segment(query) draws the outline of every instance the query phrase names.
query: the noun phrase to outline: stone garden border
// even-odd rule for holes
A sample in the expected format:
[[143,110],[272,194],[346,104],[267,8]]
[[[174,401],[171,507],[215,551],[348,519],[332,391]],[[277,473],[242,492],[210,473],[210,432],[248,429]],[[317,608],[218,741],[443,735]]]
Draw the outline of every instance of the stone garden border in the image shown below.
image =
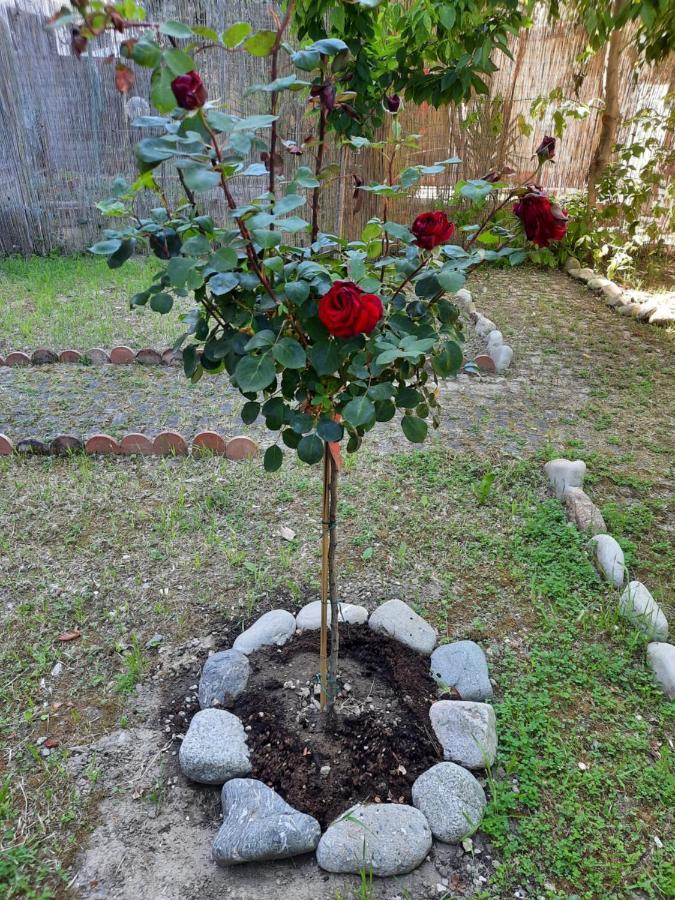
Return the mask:
[[76,453],[107,456],[123,455],[170,456],[181,456],[218,455],[234,461],[256,456],[259,451],[258,443],[246,436],[234,436],[228,440],[213,430],[198,432],[190,444],[184,436],[174,431],[162,431],[154,439],[141,433],[129,433],[119,440],[103,433],[95,433],[85,440],[71,434],[60,434],[49,442],[33,438],[27,438],[14,443],[6,436],[0,433],[0,456],[65,456]]
[[600,293],[605,303],[620,315],[632,317],[639,321],[654,325],[668,326],[675,324],[675,301],[661,298],[657,295],[643,303],[637,302],[617,284],[591,269],[582,266],[576,258],[570,257],[564,264],[563,269],[571,278],[585,283],[590,290]]
[[675,699],[675,646],[667,642],[669,626],[664,613],[645,585],[638,581],[630,581],[625,585],[628,575],[622,550],[615,538],[608,533],[601,512],[582,489],[587,467],[584,461],[556,458],[545,464],[544,468],[550,484],[557,498],[565,505],[568,521],[580,531],[590,536],[589,547],[598,570],[620,596],[618,602],[618,612],[650,640],[647,649],[647,661],[656,679],[670,701]]
[[476,307],[470,291],[463,287],[454,295],[454,301],[467,316],[475,328],[477,335],[485,341],[485,352],[477,355],[474,360],[464,363],[463,370],[466,374],[475,375],[481,373],[502,374],[507,370],[513,360],[513,349],[503,342],[503,335],[494,322],[482,314]]
[[211,654],[203,667],[198,688],[200,710],[192,718],[177,755],[182,773],[193,782],[222,786],[223,821],[213,842],[212,859],[221,866],[286,858],[315,851],[319,867],[328,872],[359,875],[364,869],[379,878],[408,873],[425,861],[434,839],[447,843],[465,843],[481,823],[487,801],[484,790],[470,770],[489,768],[494,762],[497,746],[495,712],[489,702],[493,694],[485,655],[479,646],[468,640],[437,646],[438,633],[403,601],[392,598],[368,615],[366,608],[342,603],[340,615],[344,622],[367,627],[429,658],[431,677],[462,699],[439,699],[429,707],[430,724],[443,750],[444,759],[420,775],[412,786],[412,805],[393,803],[356,803],[322,832],[318,821],[287,804],[270,786],[252,778],[246,730],[238,717],[227,710],[246,689],[250,670],[248,655],[262,648],[285,645],[297,632],[320,628],[320,601],[311,602],[295,615],[281,608],[265,613],[235,639],[232,648]]
[[4,358],[0,355],[0,367],[18,367],[39,366],[56,364],[121,365],[139,364],[145,366],[179,366],[182,361],[182,352],[171,349],[159,350],[147,347],[136,351],[124,345],[117,345],[109,351],[101,348],[92,348],[85,352],[69,349],[58,352],[45,347],[36,348],[31,354],[21,351],[11,351]]

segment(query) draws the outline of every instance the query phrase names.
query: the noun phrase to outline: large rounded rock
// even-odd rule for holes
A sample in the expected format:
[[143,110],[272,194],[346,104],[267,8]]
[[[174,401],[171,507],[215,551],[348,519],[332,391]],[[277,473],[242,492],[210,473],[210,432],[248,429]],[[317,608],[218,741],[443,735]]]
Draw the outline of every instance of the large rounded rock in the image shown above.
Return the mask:
[[435,838],[446,843],[458,843],[475,831],[482,820],[486,803],[486,798],[482,787],[472,774],[460,766],[450,762],[443,762],[432,767],[417,778],[412,787],[412,798],[414,806],[424,814]]
[[626,571],[624,554],[618,542],[609,534],[597,534],[591,540],[591,546],[593,550],[595,565],[604,577],[617,588],[621,587],[625,581]]
[[236,638],[233,644],[233,648],[247,655],[265,646],[283,645],[292,637],[296,629],[295,617],[288,611],[281,609],[276,609],[264,614],[251,626]]
[[493,690],[489,679],[487,661],[482,649],[472,641],[460,641],[436,647],[431,656],[431,676],[442,685],[456,690],[462,700],[481,701],[493,697]]
[[558,458],[548,462],[544,467],[545,472],[553,489],[558,499],[562,500],[566,489],[572,487],[582,488],[586,471],[586,463],[580,460],[571,461],[564,458]]
[[647,648],[647,660],[656,680],[660,684],[669,700],[675,700],[675,646],[664,642],[651,642]]
[[212,706],[216,703],[229,708],[246,688],[250,670],[250,665],[246,655],[234,649],[217,652],[209,657],[204,666],[200,680],[198,694],[200,707],[204,709]]
[[594,534],[606,532],[606,525],[599,509],[581,488],[566,487],[563,498],[565,504],[568,521],[572,522],[580,531]]
[[244,727],[236,716],[224,710],[211,708],[199,711],[193,717],[179,752],[179,763],[184,774],[193,781],[206,784],[222,784],[232,778],[247,775],[251,770],[251,766]]
[[[298,629],[305,630],[315,630],[321,627],[321,601],[314,601],[301,608],[296,617],[296,624]],[[344,623],[357,625],[366,623],[368,619],[368,612],[365,607],[346,603],[340,603],[338,620],[340,624]],[[328,614],[328,624],[330,628],[330,608]]]
[[654,599],[648,589],[640,581],[631,581],[621,596],[619,604],[619,612],[644,634],[648,638],[655,642],[666,641],[668,634],[668,622],[660,606]]
[[371,629],[399,641],[414,650],[424,655],[430,655],[436,644],[437,636],[435,629],[405,603],[398,599],[393,599],[382,604],[371,614],[368,624]]
[[443,748],[445,759],[472,769],[484,768],[493,764],[496,756],[497,742],[495,710],[486,703],[442,700],[434,703],[430,709],[430,718],[433,729]]
[[247,862],[282,859],[313,851],[319,842],[321,831],[318,821],[309,815],[299,812],[287,803],[273,790],[258,780],[236,778],[227,782],[222,790],[223,823],[214,841],[212,852],[215,862],[223,866],[234,865]]
[[432,834],[425,816],[412,806],[393,804],[360,804],[353,807],[341,818],[331,824],[320,840],[317,850],[317,860],[320,867],[329,872],[358,874],[364,869],[376,876],[383,877],[405,874],[419,866],[432,846]]

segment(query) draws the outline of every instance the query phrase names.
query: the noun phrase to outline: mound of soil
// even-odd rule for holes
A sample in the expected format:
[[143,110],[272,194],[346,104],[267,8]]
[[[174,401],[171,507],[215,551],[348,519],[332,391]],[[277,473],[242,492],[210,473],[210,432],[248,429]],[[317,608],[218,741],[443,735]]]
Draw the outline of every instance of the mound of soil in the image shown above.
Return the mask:
[[442,758],[442,750],[430,727],[428,709],[437,697],[437,688],[429,673],[428,659],[361,626],[342,626],[340,630],[340,691],[335,704],[335,714],[327,720],[320,714],[318,693],[319,631],[297,635],[283,648],[267,648],[250,656],[251,672],[246,693],[239,699],[234,710],[246,726],[253,768],[251,776],[272,786],[294,807],[317,818],[324,827],[358,801],[410,803],[412,782],[423,772]]

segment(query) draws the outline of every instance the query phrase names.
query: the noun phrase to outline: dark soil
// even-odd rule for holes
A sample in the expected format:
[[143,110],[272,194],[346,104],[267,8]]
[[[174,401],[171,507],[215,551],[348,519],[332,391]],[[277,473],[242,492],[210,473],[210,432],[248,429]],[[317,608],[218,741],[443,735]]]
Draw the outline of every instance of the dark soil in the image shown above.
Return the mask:
[[412,782],[443,756],[430,725],[428,709],[437,696],[436,685],[430,676],[428,659],[361,626],[343,626],[340,631],[340,692],[336,700],[334,716],[323,722],[318,703],[318,631],[302,633],[282,648],[267,649],[250,656],[251,673],[246,694],[236,703],[235,711],[247,729],[254,777],[273,787],[294,807],[315,817],[324,827],[358,801],[410,803]]

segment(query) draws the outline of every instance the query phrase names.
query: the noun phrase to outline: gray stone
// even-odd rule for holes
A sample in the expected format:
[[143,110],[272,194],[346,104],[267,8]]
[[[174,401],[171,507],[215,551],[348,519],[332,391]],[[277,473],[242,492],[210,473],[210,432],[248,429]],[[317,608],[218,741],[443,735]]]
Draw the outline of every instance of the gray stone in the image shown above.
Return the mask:
[[462,310],[468,311],[468,306],[473,306],[471,293],[468,289],[462,288],[455,293],[454,297],[454,301]]
[[496,329],[487,334],[486,344],[486,348],[489,354],[497,347],[501,346],[503,343],[503,335],[501,331]]
[[432,846],[432,835],[425,816],[412,806],[387,803],[381,804],[356,805],[330,826],[321,838],[317,850],[317,860],[320,867],[329,872],[359,874],[362,869],[379,877],[399,875],[410,872],[422,863]]
[[318,821],[309,815],[299,812],[283,800],[277,793],[262,782],[252,779],[235,778],[227,782],[222,790],[223,823],[214,841],[212,852],[213,858],[218,865],[227,866],[248,862],[281,859],[312,852],[319,842],[321,831]]
[[620,614],[626,618],[647,637],[655,641],[665,641],[668,635],[668,623],[661,608],[644,585],[638,581],[631,581],[628,585],[620,598],[619,607]]
[[569,257],[564,264],[563,268],[568,273],[576,269],[580,269],[581,267],[579,260],[573,257]]
[[375,631],[397,640],[416,651],[424,655],[430,655],[436,644],[437,636],[435,629],[416,613],[405,603],[399,599],[393,599],[380,605],[371,615],[368,623],[370,628]]
[[623,551],[617,541],[610,534],[596,534],[591,540],[595,564],[604,577],[617,588],[622,586],[626,577],[625,560]]
[[664,305],[658,307],[655,311],[651,313],[648,319],[649,324],[653,325],[668,326],[675,323],[675,305]]
[[447,687],[456,689],[462,700],[481,701],[492,697],[493,693],[492,686],[489,679],[487,661],[484,653],[480,646],[472,641],[466,640],[440,646],[435,649],[431,656],[431,674],[434,679]]
[[574,278],[583,282],[587,282],[593,278],[596,277],[596,273],[592,269],[588,268],[577,268],[568,272]]
[[580,531],[595,534],[606,532],[606,525],[599,509],[582,489],[577,487],[569,487],[565,489],[563,498],[566,509],[568,521],[572,522]]
[[435,765],[417,778],[412,787],[412,799],[414,806],[423,813],[429,824],[434,838],[447,843],[459,843],[476,830],[482,820],[486,803],[486,798],[482,787],[473,775],[465,769],[451,762],[444,762]]
[[500,373],[504,372],[510,366],[513,356],[513,349],[508,345],[504,344],[499,346],[494,347],[489,351],[489,355],[492,359],[495,365],[496,371]]
[[247,775],[251,770],[251,766],[244,727],[236,716],[224,710],[209,708],[197,712],[192,719],[188,731],[179,750],[179,761],[181,769],[186,776],[194,781],[206,784],[222,784],[229,779]]
[[275,645],[280,646],[286,643],[296,631],[295,617],[288,611],[281,609],[276,609],[264,614],[252,625],[245,631],[237,637],[233,644],[233,648],[247,655],[262,647]]
[[199,704],[202,709],[213,706],[215,700],[222,706],[228,707],[232,706],[235,700],[245,691],[250,671],[249,661],[246,655],[234,649],[217,652],[210,656],[203,667],[198,690]]
[[476,332],[480,337],[485,338],[492,331],[496,330],[496,326],[494,322],[490,320],[479,312],[476,318],[475,328]]
[[611,281],[601,276],[597,276],[587,281],[587,286],[591,289],[597,290],[601,289],[606,286],[612,284]]
[[637,317],[638,313],[639,313],[641,308],[639,304],[630,302],[619,306],[615,307],[615,311],[620,315],[625,316],[630,316]]
[[430,718],[433,729],[444,750],[444,758],[472,769],[484,768],[494,763],[497,746],[496,721],[494,710],[489,704],[476,702],[440,700],[431,705]]
[[647,648],[647,661],[654,674],[656,681],[660,684],[669,700],[675,699],[675,646],[662,642],[651,642]]
[[[298,629],[305,630],[315,630],[320,628],[321,622],[321,601],[313,601],[302,608],[296,616],[296,624]],[[366,607],[345,603],[340,603],[338,619],[340,623],[359,625],[367,623],[368,613]],[[330,608],[328,614],[328,624],[330,628]]]
[[586,471],[586,464],[579,460],[571,461],[564,458],[557,458],[545,464],[544,469],[550,484],[553,488],[557,498],[562,501],[566,488],[571,487],[583,487],[584,478]]
[[602,288],[602,292],[608,303],[608,305],[617,305],[609,303],[609,301],[618,300],[623,296],[623,291],[619,286],[609,280]]

